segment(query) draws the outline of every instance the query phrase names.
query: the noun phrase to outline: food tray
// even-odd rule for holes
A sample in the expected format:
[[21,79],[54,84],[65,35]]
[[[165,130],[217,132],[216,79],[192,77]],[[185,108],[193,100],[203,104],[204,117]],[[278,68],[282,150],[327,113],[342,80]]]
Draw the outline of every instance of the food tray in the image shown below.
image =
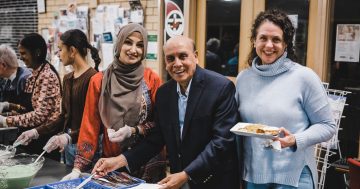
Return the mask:
[[[238,123],[230,129],[230,131],[238,135],[247,136],[263,138],[268,139],[273,139],[277,137],[277,136],[267,134],[263,134],[248,132],[244,132],[246,131],[240,130],[240,129],[244,128],[249,125],[253,125],[253,123],[247,123],[241,122],[239,123]],[[266,126],[267,128],[272,129],[279,129],[276,127]]]
[[[29,189],[56,189],[60,188],[65,189],[73,189],[77,187],[85,178],[77,178],[79,179],[75,179],[66,181],[62,181],[45,185],[41,186],[37,186],[28,188]],[[84,189],[89,189],[92,187],[88,187],[93,183],[88,182],[83,188]],[[100,189],[102,187],[96,187],[98,188],[93,188],[95,189],[99,188]]]
[[[84,189],[124,189],[134,187],[140,184],[146,182],[142,180],[134,177],[128,176],[126,173],[112,172],[107,175],[119,175],[123,176],[124,175],[131,178],[135,183],[128,185],[122,185],[117,187],[113,187],[116,186],[112,183],[110,184],[106,184],[106,182],[102,182],[93,178],[92,180],[88,182],[85,186],[81,187]],[[88,177],[83,177],[85,178],[81,178],[70,180],[57,182],[41,186],[37,186],[29,188],[27,189],[73,189],[77,187],[81,182],[87,178]],[[105,178],[109,178],[106,175]]]

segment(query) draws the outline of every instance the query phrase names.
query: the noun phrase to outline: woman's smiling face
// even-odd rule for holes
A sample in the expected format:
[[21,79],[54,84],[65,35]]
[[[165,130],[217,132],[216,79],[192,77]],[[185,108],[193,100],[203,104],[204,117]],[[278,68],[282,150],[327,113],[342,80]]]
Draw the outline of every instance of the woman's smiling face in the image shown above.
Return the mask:
[[257,54],[261,60],[262,64],[270,64],[274,62],[281,56],[282,56],[285,51],[286,47],[283,36],[283,32],[281,28],[273,23],[269,21],[265,21],[258,27],[257,32],[256,38],[254,42],[254,46]]
[[125,64],[134,64],[140,61],[141,61],[142,57],[144,53],[144,44],[142,35],[138,32],[134,32],[126,38],[121,48],[120,52],[119,61]]

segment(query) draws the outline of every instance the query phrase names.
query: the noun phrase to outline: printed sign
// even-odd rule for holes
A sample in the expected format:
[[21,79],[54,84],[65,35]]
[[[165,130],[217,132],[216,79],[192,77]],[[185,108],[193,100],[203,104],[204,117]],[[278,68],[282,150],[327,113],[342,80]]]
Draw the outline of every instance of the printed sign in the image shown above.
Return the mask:
[[158,45],[157,44],[157,35],[148,35],[148,45],[146,59],[149,60],[156,60],[157,58]]
[[166,0],[165,3],[165,31],[166,35],[164,35],[166,41],[170,38],[175,36],[178,35],[182,35],[184,31],[185,21],[183,12],[184,4],[183,0]]
[[360,24],[338,24],[337,27],[336,38],[335,57],[335,61],[352,62],[359,62],[360,40]]

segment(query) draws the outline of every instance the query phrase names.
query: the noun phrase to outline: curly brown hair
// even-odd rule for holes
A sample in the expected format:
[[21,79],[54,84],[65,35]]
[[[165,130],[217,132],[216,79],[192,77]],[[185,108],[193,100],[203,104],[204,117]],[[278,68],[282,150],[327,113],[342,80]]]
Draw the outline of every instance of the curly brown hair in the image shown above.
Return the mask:
[[254,48],[254,43],[257,35],[257,31],[261,24],[266,21],[269,21],[280,27],[283,32],[283,35],[284,41],[287,47],[287,57],[293,61],[296,61],[296,57],[294,49],[293,40],[295,32],[295,29],[291,21],[287,15],[287,14],[279,10],[275,9],[271,9],[259,13],[254,22],[252,26],[250,39],[251,41],[251,47],[252,49],[248,56],[247,64],[248,63],[251,67],[253,59],[257,56],[255,46]]

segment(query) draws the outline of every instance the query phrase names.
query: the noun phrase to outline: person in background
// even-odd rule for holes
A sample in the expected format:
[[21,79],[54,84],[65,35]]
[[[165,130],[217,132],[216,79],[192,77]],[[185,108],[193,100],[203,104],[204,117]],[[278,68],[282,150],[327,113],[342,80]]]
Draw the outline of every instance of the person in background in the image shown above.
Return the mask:
[[153,132],[141,143],[130,150],[117,157],[100,159],[94,167],[93,172],[103,175],[110,171],[126,166],[132,171],[144,163],[160,151],[165,144],[168,154],[171,174],[158,183],[164,188],[180,188],[185,189],[189,188],[200,189],[239,189],[238,167],[235,144],[235,136],[229,131],[239,120],[235,98],[235,85],[229,80],[221,75],[198,66],[198,55],[193,40],[184,36],[176,36],[168,40],[164,46],[166,68],[172,79],[159,88],[156,98],[155,113],[155,127]]
[[221,60],[219,55],[217,54],[220,46],[220,40],[219,40],[216,38],[211,38],[207,41],[206,46],[206,69],[214,71],[218,73],[222,73],[222,65]]
[[[6,117],[0,116],[0,127],[20,127],[20,133],[30,129],[32,133],[36,131],[31,129],[33,129],[50,123],[56,120],[60,114],[61,90],[61,86],[60,79],[54,67],[49,63],[46,60],[47,49],[45,41],[42,36],[36,33],[32,33],[28,34],[25,34],[24,38],[20,40],[18,48],[21,59],[23,60],[27,67],[32,69],[32,75],[27,80],[25,86],[25,93],[22,97],[29,103],[24,106],[29,112],[19,115]],[[39,154],[43,151],[42,148],[51,135],[47,133],[42,140],[34,141],[26,147],[22,147],[29,153],[37,153]],[[59,153],[53,153],[48,155],[54,159],[59,159],[60,155]],[[37,139],[38,135],[39,134],[35,134]]]
[[328,140],[336,133],[336,127],[326,92],[319,78],[311,69],[294,62],[295,58],[293,42],[295,31],[291,21],[285,13],[278,10],[267,10],[257,15],[251,30],[251,38],[252,48],[248,60],[249,68],[239,73],[236,82],[236,98],[239,105],[238,110],[243,121],[250,123],[256,123],[279,127],[281,134],[274,140],[281,145],[281,152],[264,146],[264,139],[253,137],[244,137],[243,146],[243,178],[247,189],[263,189],[267,188],[284,189],[296,188],[303,189],[312,189],[317,187],[317,172],[314,153],[314,145]]
[[[82,171],[89,169],[94,158],[94,155],[98,147],[98,140],[101,133],[104,133],[103,137],[102,146],[103,152],[102,157],[114,157],[135,146],[149,134],[154,127],[153,116],[152,114],[155,96],[157,90],[161,83],[159,76],[149,69],[145,68],[141,61],[146,57],[147,47],[147,32],[140,24],[128,24],[120,29],[114,48],[114,59],[112,63],[105,71],[97,73],[91,78],[86,98],[84,111],[77,146],[77,154],[75,159],[74,168],[71,173],[65,176],[63,180],[73,179],[79,177]],[[166,162],[165,155],[162,153],[151,160],[143,167],[135,171],[131,172],[132,175],[143,179],[149,182],[156,182],[162,179],[165,175]]]
[[227,76],[231,76],[236,77],[236,76],[238,72],[238,65],[239,49],[239,43],[237,43],[234,48],[233,53],[233,57],[228,60],[226,67],[227,72],[226,74]]
[[22,97],[24,93],[26,80],[30,75],[32,73],[27,68],[19,67],[19,66],[15,51],[8,45],[0,45],[0,112],[7,116],[14,114],[23,113],[26,111],[24,107],[26,103]]
[[[24,140],[24,144],[28,143],[39,135],[41,136],[45,134],[56,133],[60,130],[61,132],[57,135],[53,136],[47,143],[44,148],[48,153],[58,148],[62,151],[65,149],[65,163],[70,166],[73,166],[76,152],[76,145],[79,133],[85,102],[86,95],[89,83],[91,77],[97,73],[98,67],[101,61],[98,54],[98,50],[90,45],[85,34],[81,30],[73,29],[74,30],[69,30],[60,36],[60,40],[58,44],[59,51],[58,54],[61,61],[65,66],[71,65],[74,71],[65,75],[63,81],[62,111],[59,117],[53,122],[47,125],[43,125],[23,133],[18,137],[17,141]],[[95,63],[95,69],[89,66],[85,59],[90,48],[91,56]]]

